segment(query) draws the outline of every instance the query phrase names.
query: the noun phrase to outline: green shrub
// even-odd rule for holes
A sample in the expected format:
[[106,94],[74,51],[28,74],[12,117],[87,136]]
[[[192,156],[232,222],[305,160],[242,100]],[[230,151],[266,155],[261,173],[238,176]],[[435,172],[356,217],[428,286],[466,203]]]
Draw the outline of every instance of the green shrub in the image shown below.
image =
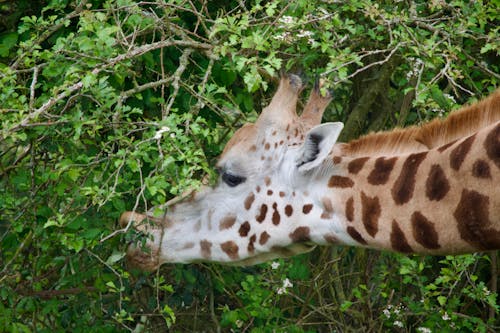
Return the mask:
[[128,270],[124,257],[127,242],[139,236],[132,231],[122,232],[115,221],[123,210],[144,211],[198,185],[205,173],[213,177],[213,164],[233,130],[254,119],[274,91],[279,70],[301,71],[311,79],[318,73],[334,93],[334,100],[325,115],[326,120],[345,121],[344,141],[368,131],[408,125],[446,114],[460,105],[488,94],[499,84],[499,17],[497,1],[314,1],[160,1],[142,2],[130,0],[34,1],[0,2],[0,120],[0,327],[9,332],[156,331],[167,326],[176,331],[320,332],[325,331],[495,331],[499,324],[496,297],[496,254],[444,257],[410,257],[355,249],[327,248],[306,256],[247,268],[229,268],[216,265],[165,265],[155,275]]

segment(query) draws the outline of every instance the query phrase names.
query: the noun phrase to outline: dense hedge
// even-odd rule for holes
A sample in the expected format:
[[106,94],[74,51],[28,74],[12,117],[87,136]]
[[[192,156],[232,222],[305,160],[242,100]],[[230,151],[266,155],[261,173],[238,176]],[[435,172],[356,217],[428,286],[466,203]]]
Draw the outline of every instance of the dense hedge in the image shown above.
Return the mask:
[[498,1],[305,1],[244,1],[24,0],[0,3],[0,259],[0,331],[19,332],[161,331],[168,327],[175,331],[325,332],[372,331],[421,332],[494,331],[499,329],[497,294],[497,253],[449,257],[404,256],[356,249],[326,248],[309,255],[248,268],[229,268],[216,265],[167,265],[154,274],[129,271],[124,258],[126,243],[138,235],[119,232],[116,220],[123,210],[147,210],[198,184],[205,174],[213,175],[212,166],[230,134],[243,123],[253,120],[274,91],[279,70],[299,72],[312,79],[318,73],[334,92],[334,99],[324,118],[345,121],[344,141],[366,132],[417,123],[442,115],[495,89],[500,78],[500,15]]

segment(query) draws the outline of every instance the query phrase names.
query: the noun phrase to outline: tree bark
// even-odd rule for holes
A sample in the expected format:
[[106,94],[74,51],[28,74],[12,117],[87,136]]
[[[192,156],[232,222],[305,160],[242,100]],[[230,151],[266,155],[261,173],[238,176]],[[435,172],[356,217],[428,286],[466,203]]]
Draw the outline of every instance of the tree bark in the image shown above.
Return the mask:
[[370,111],[378,95],[386,92],[387,82],[389,81],[396,64],[396,58],[392,57],[385,63],[381,67],[377,77],[363,94],[350,114],[345,124],[344,129],[340,137],[340,141],[345,142],[358,137],[362,134],[366,118]]

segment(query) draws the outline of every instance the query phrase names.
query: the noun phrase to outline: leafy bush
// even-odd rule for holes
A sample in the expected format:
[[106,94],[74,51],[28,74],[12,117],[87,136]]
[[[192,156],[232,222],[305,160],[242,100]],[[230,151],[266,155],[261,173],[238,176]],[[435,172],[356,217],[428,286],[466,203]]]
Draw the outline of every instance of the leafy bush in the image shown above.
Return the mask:
[[229,268],[216,265],[168,265],[151,275],[127,270],[124,255],[127,241],[137,237],[132,231],[120,232],[115,222],[123,210],[144,211],[196,186],[205,174],[213,176],[212,166],[232,131],[255,117],[272,94],[279,70],[301,71],[311,79],[318,73],[336,95],[324,118],[345,121],[344,141],[368,131],[407,125],[440,116],[495,89],[500,78],[498,2],[432,1],[253,1],[135,1],[131,0],[25,1],[0,4],[0,97],[1,103],[0,156],[0,327],[9,332],[94,331],[154,331],[167,326],[176,331],[225,330],[261,332],[374,331],[495,331],[499,324],[496,296],[497,269],[496,254],[449,257],[411,257],[354,249],[326,248],[309,255],[248,268]]

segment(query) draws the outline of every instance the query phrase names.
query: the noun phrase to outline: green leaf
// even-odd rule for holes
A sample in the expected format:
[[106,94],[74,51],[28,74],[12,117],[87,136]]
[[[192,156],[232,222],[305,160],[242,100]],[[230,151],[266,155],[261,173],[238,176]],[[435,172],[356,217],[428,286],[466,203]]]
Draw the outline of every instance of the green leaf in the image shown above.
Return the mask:
[[10,51],[16,44],[18,40],[18,36],[17,33],[13,32],[10,32],[6,33],[0,34],[0,57],[6,57],[9,55]]
[[124,258],[126,254],[125,252],[115,251],[107,258],[106,262],[108,265],[112,265]]
[[445,305],[447,301],[447,297],[443,296],[439,296],[437,297],[438,303],[442,306],[444,306]]

